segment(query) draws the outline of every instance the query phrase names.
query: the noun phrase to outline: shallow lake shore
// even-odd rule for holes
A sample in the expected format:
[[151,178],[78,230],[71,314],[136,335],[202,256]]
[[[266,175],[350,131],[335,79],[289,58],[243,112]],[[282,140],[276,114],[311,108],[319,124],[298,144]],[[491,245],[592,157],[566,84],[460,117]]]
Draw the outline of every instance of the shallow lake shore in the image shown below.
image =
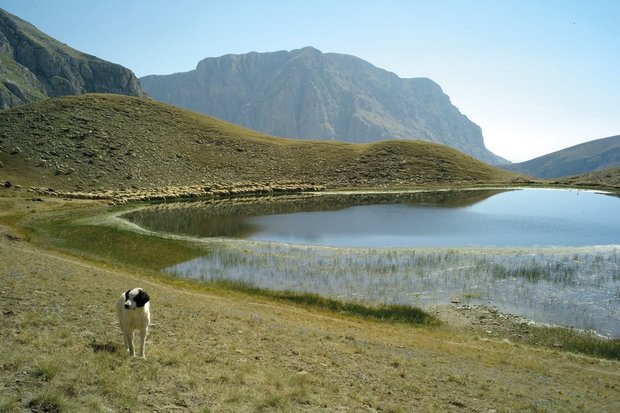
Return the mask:
[[[38,408],[43,405],[62,411],[103,411],[128,409],[165,412],[177,409],[192,411],[242,411],[271,410],[296,411],[423,411],[494,412],[507,411],[619,411],[617,361],[571,354],[561,347],[540,348],[518,343],[494,324],[506,325],[504,331],[513,331],[510,326],[520,322],[486,308],[465,309],[460,303],[438,310],[437,315],[447,323],[439,327],[417,327],[406,324],[374,321],[267,300],[260,297],[218,289],[200,289],[119,264],[97,262],[74,253],[68,254],[39,248],[18,223],[60,210],[101,208],[101,204],[90,201],[65,201],[54,198],[37,201],[24,198],[0,198],[0,280],[0,310],[3,316],[0,379],[3,395],[0,407],[8,411]],[[114,304],[120,292],[139,285],[152,294],[153,325],[147,344],[147,361],[129,359],[121,348],[122,338],[115,319]]]
[[[202,242],[209,245],[210,257],[200,258],[166,269],[184,277],[206,281],[229,280],[265,289],[288,289],[302,293],[313,293],[350,301],[418,306],[424,308],[449,302],[454,298],[465,296],[464,304],[486,304],[545,323],[558,324],[586,330],[593,329],[608,337],[620,336],[620,315],[617,311],[618,269],[620,253],[617,246],[568,247],[430,247],[370,248],[326,247],[285,242],[240,240],[254,230],[244,222],[257,215],[292,214],[297,220],[298,212],[320,210],[346,210],[352,205],[403,204],[405,209],[411,203],[440,202],[443,207],[461,207],[470,205],[517,188],[472,188],[458,191],[446,189],[438,192],[423,190],[391,192],[372,191],[339,193],[301,194],[277,197],[244,197],[227,200],[211,200],[160,204],[111,216],[107,223],[152,235]],[[561,195],[582,199],[578,193]],[[498,235],[504,240],[509,234],[500,231]],[[292,226],[286,226],[286,231],[294,231]],[[222,230],[230,236],[220,236]],[[603,201],[613,201],[602,196]]]

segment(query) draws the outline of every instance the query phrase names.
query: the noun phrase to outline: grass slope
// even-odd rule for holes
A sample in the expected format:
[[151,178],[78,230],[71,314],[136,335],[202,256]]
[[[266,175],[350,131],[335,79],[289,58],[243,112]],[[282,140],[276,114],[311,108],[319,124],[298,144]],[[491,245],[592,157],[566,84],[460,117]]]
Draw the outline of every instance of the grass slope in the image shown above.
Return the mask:
[[517,176],[485,164],[446,146],[417,141],[391,141],[359,145],[345,143],[290,140],[268,136],[215,119],[146,99],[124,96],[94,94],[50,99],[0,112],[0,176],[25,186],[42,186],[68,190],[91,190],[128,187],[149,188],[216,183],[229,184],[240,182],[296,182],[315,183],[329,187],[408,186],[413,185],[508,182]]
[[[109,411],[162,412],[177,411],[382,411],[386,412],[433,411],[464,412],[513,411],[611,412],[620,410],[618,362],[486,339],[443,326],[415,326],[408,323],[378,321],[301,306],[260,296],[171,281],[154,275],[149,271],[96,263],[79,257],[69,257],[37,248],[31,241],[40,236],[20,232],[42,219],[54,227],[66,214],[87,213],[96,205],[88,202],[53,199],[34,203],[25,197],[0,197],[0,313],[3,321],[0,330],[0,411],[104,412]],[[147,361],[128,357],[121,346],[122,339],[113,304],[124,290],[140,285],[152,295],[153,323],[147,345]]]
[[570,186],[594,188],[601,187],[609,189],[615,188],[618,193],[620,189],[620,167],[616,168],[612,168],[580,175],[569,177],[558,180],[557,182],[563,185]]

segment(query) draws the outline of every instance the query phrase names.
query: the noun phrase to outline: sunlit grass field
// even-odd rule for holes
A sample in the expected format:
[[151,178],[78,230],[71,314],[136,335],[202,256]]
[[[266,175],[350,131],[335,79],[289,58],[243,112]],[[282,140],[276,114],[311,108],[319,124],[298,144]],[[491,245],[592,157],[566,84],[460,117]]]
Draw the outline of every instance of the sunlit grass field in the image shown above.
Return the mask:
[[[38,204],[27,199],[0,200],[0,279],[0,311],[4,320],[0,332],[0,412],[37,411],[126,411],[149,412],[190,411],[374,411],[397,412],[422,411],[618,411],[618,361],[575,354],[570,347],[541,347],[484,337],[431,322],[394,321],[382,316],[361,314],[319,296],[274,292],[228,284],[195,282],[161,274],[158,269],[184,261],[190,256],[213,253],[212,247],[182,240],[156,239],[115,227],[102,228],[101,237],[85,217],[111,212],[108,206],[47,200]],[[122,339],[113,303],[124,290],[140,285],[151,294],[153,322],[147,344],[147,361],[129,358],[121,347]]]

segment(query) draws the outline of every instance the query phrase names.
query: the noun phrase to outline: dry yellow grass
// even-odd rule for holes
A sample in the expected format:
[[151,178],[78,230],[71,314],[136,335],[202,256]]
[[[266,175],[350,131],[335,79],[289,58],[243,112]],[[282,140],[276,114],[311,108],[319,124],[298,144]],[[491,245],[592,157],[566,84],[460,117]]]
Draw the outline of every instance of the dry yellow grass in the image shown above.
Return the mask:
[[[0,309],[2,316],[0,359],[0,411],[21,411],[47,408],[51,411],[232,411],[362,411],[547,412],[620,411],[620,363],[480,338],[448,327],[414,327],[410,325],[372,321],[297,307],[229,291],[207,291],[177,286],[144,272],[133,272],[43,250],[24,239],[11,223],[45,209],[65,207],[62,202],[34,203],[18,198],[0,198]],[[134,286],[142,286],[151,294],[153,324],[147,344],[147,360],[130,359],[121,348],[122,337],[115,318],[114,303],[120,293]]]

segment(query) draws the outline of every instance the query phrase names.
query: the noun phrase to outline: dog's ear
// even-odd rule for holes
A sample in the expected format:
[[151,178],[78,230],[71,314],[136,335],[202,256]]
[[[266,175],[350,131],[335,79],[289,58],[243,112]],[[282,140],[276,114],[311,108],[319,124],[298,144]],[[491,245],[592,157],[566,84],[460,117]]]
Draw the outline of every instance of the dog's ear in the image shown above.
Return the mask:
[[150,296],[143,290],[140,290],[136,296],[135,296],[134,300],[136,303],[137,307],[143,307],[150,300]]

